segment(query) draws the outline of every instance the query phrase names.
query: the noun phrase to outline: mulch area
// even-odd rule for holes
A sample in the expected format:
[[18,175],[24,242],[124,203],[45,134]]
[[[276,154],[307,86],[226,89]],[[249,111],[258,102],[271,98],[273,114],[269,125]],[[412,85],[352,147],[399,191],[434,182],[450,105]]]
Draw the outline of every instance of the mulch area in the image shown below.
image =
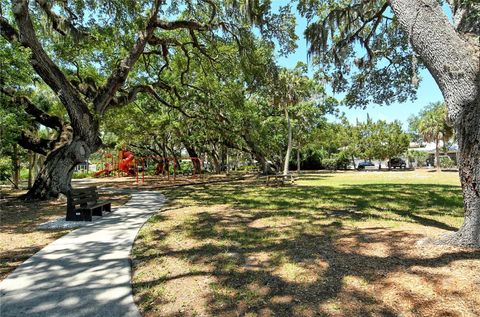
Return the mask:
[[[5,192],[0,200],[0,280],[2,280],[12,271],[24,261],[48,244],[71,231],[72,230],[39,230],[37,226],[45,222],[56,219],[65,215],[66,211],[66,202],[62,200],[55,200],[36,202],[24,201],[18,198],[25,191],[18,191],[16,192]],[[100,200],[111,200],[113,206],[117,206],[122,205],[128,201],[130,195],[108,194],[100,194]]]

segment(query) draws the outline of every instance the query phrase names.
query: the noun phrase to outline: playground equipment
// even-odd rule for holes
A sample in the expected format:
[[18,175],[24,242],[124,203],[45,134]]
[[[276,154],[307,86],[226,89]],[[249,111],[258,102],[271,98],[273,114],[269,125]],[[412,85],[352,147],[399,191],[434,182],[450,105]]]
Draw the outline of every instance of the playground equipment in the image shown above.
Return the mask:
[[129,176],[134,176],[138,173],[135,169],[135,158],[134,153],[125,149],[123,149],[119,152],[117,165],[115,163],[112,154],[107,153],[104,157],[108,159],[111,158],[111,162],[107,161],[104,165],[104,169],[97,171],[93,176],[98,177],[104,174],[104,175],[109,176],[114,171],[120,172],[125,174]]
[[[149,161],[157,162],[155,168],[155,175],[160,176],[158,175],[167,176],[168,180],[173,173],[173,179],[176,180],[178,166],[181,161],[191,161],[193,166],[192,171],[192,177],[194,178],[201,174],[201,160],[197,157],[173,157],[151,156],[146,156],[140,158],[141,165],[140,166],[142,173],[142,181],[144,181],[145,170],[147,166]],[[169,167],[173,166],[173,172],[172,174]]]
[[[134,153],[126,149],[122,149],[118,154],[118,160],[116,163],[112,154],[106,154],[104,158],[112,160],[104,163],[104,168],[93,175],[96,177],[103,175],[108,176],[114,176],[117,171],[117,176],[124,175],[136,177],[137,185],[140,181],[144,184],[145,180],[145,171],[150,170],[156,176],[166,176],[169,181],[172,175],[175,182],[178,173],[177,172],[181,161],[188,161],[192,163],[193,167],[191,171],[193,179],[194,178],[201,174],[202,165],[201,160],[197,157],[173,157],[151,156],[145,156],[136,158]],[[149,167],[153,167],[151,163],[155,164],[155,169],[149,169]]]
[[112,171],[112,164],[110,162],[106,162],[104,165],[105,168],[101,170],[96,172],[94,175],[94,177],[97,177],[103,174],[106,174],[104,175],[109,176],[111,171]]
[[118,169],[129,176],[135,176],[137,173],[135,166],[134,154],[126,149],[122,149],[124,150],[120,151],[118,166]]

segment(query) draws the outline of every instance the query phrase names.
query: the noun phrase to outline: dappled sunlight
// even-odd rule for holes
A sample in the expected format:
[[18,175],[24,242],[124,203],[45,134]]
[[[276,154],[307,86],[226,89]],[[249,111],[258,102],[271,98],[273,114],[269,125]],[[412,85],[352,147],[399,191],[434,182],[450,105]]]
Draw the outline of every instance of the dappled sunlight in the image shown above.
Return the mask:
[[[317,186],[303,184],[273,189],[265,187],[258,183],[242,183],[217,186],[206,186],[200,191],[174,191],[167,193],[172,199],[160,218],[151,221],[143,230],[134,250],[134,287],[137,303],[147,316],[192,316],[197,315],[220,316],[356,316],[361,315],[402,316],[475,316],[480,314],[480,281],[475,273],[480,269],[480,251],[450,247],[418,247],[415,242],[427,236],[434,236],[456,228],[443,221],[454,216],[461,208],[461,201],[449,194],[459,192],[458,186],[452,185],[433,186],[429,184],[393,184],[388,186],[377,184],[350,185],[342,184],[327,185],[332,179],[322,178],[317,180]],[[396,208],[384,207],[383,198],[388,196]],[[141,239],[160,233],[159,239]],[[161,275],[148,274],[150,269]],[[333,203],[321,197],[329,197]]]
[[[59,199],[54,199],[47,201],[36,202],[21,200],[16,195],[0,201],[0,281],[4,278],[24,261],[44,247],[72,230],[57,229],[42,230],[38,228],[39,225],[56,219],[65,217],[66,209],[66,201]],[[118,206],[126,203],[130,197],[128,194],[124,194],[107,192],[100,193],[101,200],[107,200],[111,201],[113,206]]]

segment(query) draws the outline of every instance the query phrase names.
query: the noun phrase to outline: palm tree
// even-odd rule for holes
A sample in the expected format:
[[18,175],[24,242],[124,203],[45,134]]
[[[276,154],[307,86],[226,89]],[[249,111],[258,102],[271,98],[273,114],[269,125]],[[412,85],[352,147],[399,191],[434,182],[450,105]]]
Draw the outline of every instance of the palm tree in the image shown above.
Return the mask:
[[445,149],[448,141],[453,135],[453,129],[447,125],[446,120],[447,109],[445,103],[440,102],[430,104],[420,115],[420,118],[418,126],[419,133],[426,142],[435,142],[435,164],[438,172],[440,169],[440,140],[442,140]]
[[292,107],[309,98],[313,93],[314,86],[313,81],[306,76],[306,65],[299,62],[293,70],[289,70],[284,68],[280,70],[278,81],[276,84],[276,91],[274,99],[275,99],[274,103],[283,108],[284,113],[287,124],[288,135],[287,144],[287,149],[284,162],[283,174],[287,175],[289,171],[289,163],[293,145],[292,134],[292,125],[289,111]]

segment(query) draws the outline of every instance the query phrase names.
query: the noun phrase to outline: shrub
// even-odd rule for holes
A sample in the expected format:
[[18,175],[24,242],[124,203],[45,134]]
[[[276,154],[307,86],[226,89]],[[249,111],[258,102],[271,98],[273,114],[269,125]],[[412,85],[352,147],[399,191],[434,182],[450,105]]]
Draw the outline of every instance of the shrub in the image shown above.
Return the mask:
[[28,168],[21,168],[20,171],[20,179],[28,179],[29,172]]
[[430,154],[426,152],[414,150],[410,150],[407,152],[408,160],[412,162],[415,161],[417,162],[417,167],[422,167],[426,165],[426,161]]
[[259,168],[255,165],[245,165],[237,167],[238,172],[239,171],[243,171],[247,172],[252,171],[257,169]]
[[337,169],[337,159],[335,158],[326,158],[322,160],[322,164],[325,169],[329,170],[333,170]]
[[[327,153],[322,150],[317,150],[307,149],[304,151],[302,151],[301,160],[301,168],[305,170],[314,170],[318,169],[325,168],[322,163],[323,161],[326,157]],[[296,168],[296,157],[292,155],[292,168]]]
[[0,157],[0,179],[1,181],[5,180],[10,176],[11,170],[11,161],[9,158],[5,157]]
[[193,173],[193,163],[190,161],[185,161],[183,160],[179,162],[179,164],[178,168],[177,173],[185,174],[189,174]]
[[455,163],[450,157],[446,156],[442,157],[440,157],[440,164],[441,168],[451,168],[455,167]]
[[74,172],[72,176],[73,179],[81,179],[91,177],[93,176],[93,172],[84,172],[80,171],[78,172]]
[[347,169],[351,161],[347,153],[343,152],[340,152],[336,157],[336,169]]

